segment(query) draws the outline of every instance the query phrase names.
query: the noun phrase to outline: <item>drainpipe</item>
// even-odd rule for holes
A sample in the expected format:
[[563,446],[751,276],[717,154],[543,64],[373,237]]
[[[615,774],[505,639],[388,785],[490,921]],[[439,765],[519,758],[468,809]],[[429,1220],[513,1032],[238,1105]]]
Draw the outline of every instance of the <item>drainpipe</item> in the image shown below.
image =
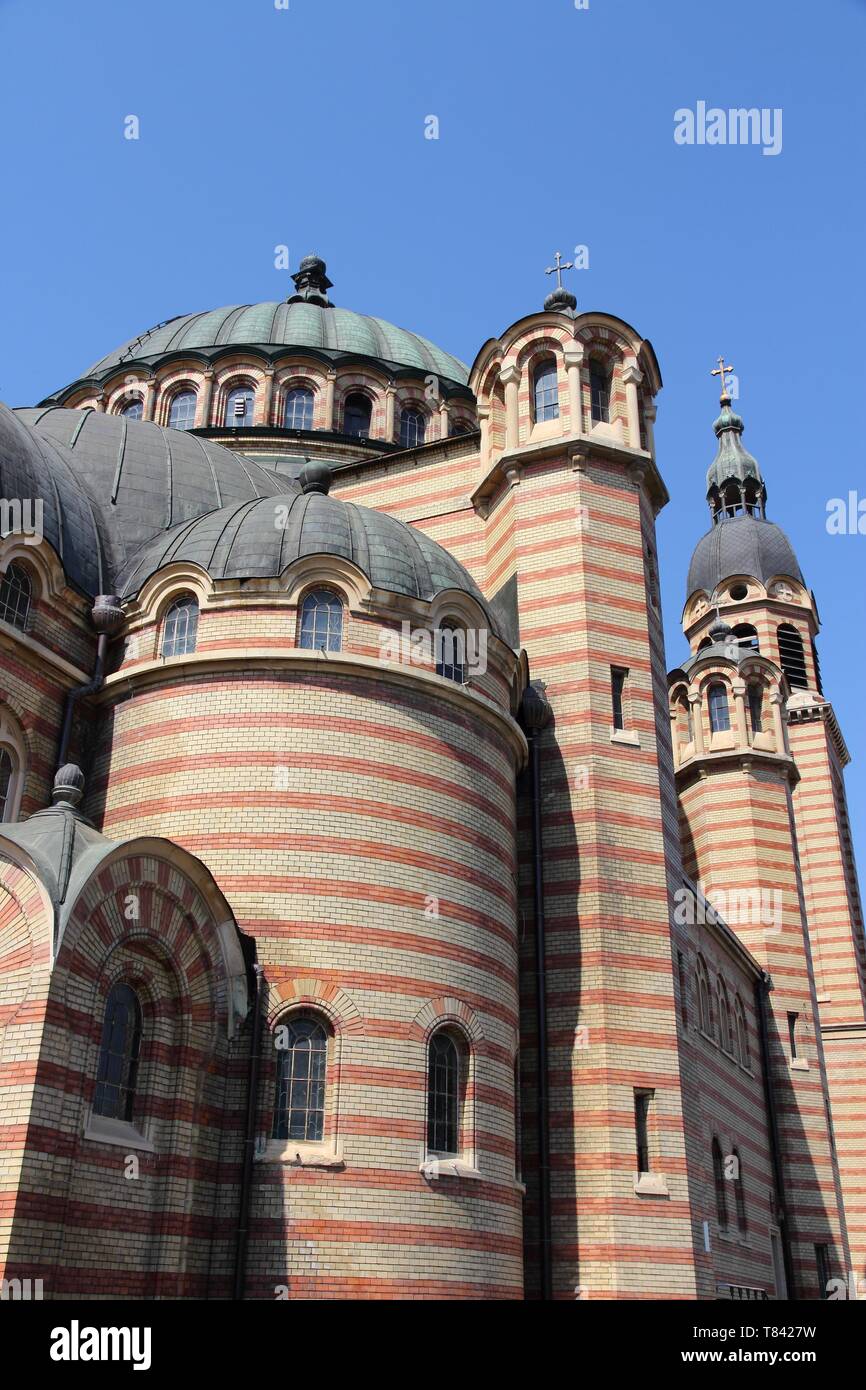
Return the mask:
[[533,897],[534,905],[537,1042],[537,1123],[540,1298],[549,1302],[553,1297],[552,1262],[549,1115],[549,1078],[546,973],[545,914],[543,872],[543,842],[541,812],[541,736],[551,717],[551,709],[542,691],[529,685],[523,695],[522,720],[529,742],[529,774],[532,820]]
[[103,683],[109,638],[121,627],[124,617],[120,598],[115,595],[100,595],[95,598],[91,614],[92,623],[98,634],[96,659],[92,679],[84,685],[71,689],[67,694],[61,735],[56,766],[60,769],[66,762],[76,704],[82,699],[98,691]]
[[793,1265],[786,1205],[785,1200],[778,1117],[770,1067],[770,1055],[767,1014],[769,993],[772,986],[771,976],[764,970],[755,984],[755,1004],[759,1028],[759,1035],[766,1106],[769,1122],[769,1132],[771,1156],[776,1192],[776,1202],[778,1213],[785,1275],[789,1299],[796,1299]]
[[262,1027],[262,1012],[261,1007],[264,984],[264,973],[260,964],[254,963],[252,969],[254,986],[253,995],[253,1024],[249,1065],[238,1227],[236,1239],[233,1300],[243,1301],[245,1287],[252,1187],[252,1178],[256,1132],[258,1085]]

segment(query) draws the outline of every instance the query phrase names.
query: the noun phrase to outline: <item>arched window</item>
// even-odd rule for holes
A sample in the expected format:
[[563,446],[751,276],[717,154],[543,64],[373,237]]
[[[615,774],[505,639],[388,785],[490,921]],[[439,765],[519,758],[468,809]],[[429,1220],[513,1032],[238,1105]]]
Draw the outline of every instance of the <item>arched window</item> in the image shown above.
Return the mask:
[[763,684],[758,681],[751,681],[748,686],[748,703],[750,720],[752,732],[756,734],[762,732],[763,726]]
[[712,1143],[712,1157],[718,1225],[721,1231],[727,1228],[727,1206],[723,1155],[717,1138],[714,1136]]
[[717,983],[717,998],[719,1021],[719,1042],[723,1050],[730,1055],[735,1055],[735,1048],[733,1022],[727,991],[723,982],[720,978]]
[[324,1136],[325,1106],[327,1070],[328,1034],[324,1024],[316,1017],[293,1017],[277,1029],[278,1057],[273,1132],[274,1139],[320,1142]]
[[676,704],[676,728],[677,742],[682,745],[686,745],[694,741],[694,724],[692,707],[686,694],[682,693],[678,696]]
[[445,625],[435,631],[436,653],[436,671],[438,675],[460,684],[466,683],[466,667],[465,634],[458,626]]
[[552,357],[545,359],[536,365],[533,375],[534,418],[536,422],[557,419],[559,415],[559,404],[556,360]]
[[182,430],[187,430],[193,428],[195,422],[196,406],[196,392],[189,390],[182,390],[173,396],[170,403],[168,423],[171,428]]
[[301,606],[299,637],[299,648],[329,651],[340,651],[342,643],[343,607],[341,599],[334,591],[324,588],[316,588],[307,593]]
[[372,404],[368,397],[361,393],[356,392],[347,396],[344,406],[343,419],[343,432],[348,435],[364,438],[369,437],[372,414]]
[[133,420],[141,420],[143,415],[143,401],[139,398],[135,398],[123,407],[119,412],[123,417]]
[[591,407],[591,417],[593,421],[609,423],[610,413],[610,377],[604,365],[596,359],[591,359],[589,363]]
[[8,810],[11,814],[12,804],[12,795],[16,770],[16,765],[10,750],[5,747],[0,747],[0,823],[12,818],[6,815]]
[[196,648],[198,615],[199,611],[197,599],[191,594],[184,594],[174,601],[167,610],[164,620],[161,650],[161,656],[165,658],[194,653]]
[[752,624],[746,623],[741,623],[734,626],[732,630],[732,636],[735,637],[740,648],[746,650],[759,651],[759,637],[756,629]]
[[713,1022],[708,973],[703,958],[699,956],[697,960],[697,967],[696,971],[697,977],[700,1025],[702,1031],[709,1036],[713,1036]]
[[285,399],[283,425],[287,428],[308,430],[312,428],[314,403],[313,393],[305,388],[294,388],[287,393]]
[[420,446],[425,442],[426,422],[423,413],[416,410],[410,409],[401,411],[400,430],[400,442],[402,447],[409,448]]
[[0,619],[23,631],[26,629],[32,598],[32,585],[28,572],[21,566],[13,562],[8,565],[0,583]]
[[735,1018],[738,1058],[743,1066],[749,1066],[750,1059],[747,1022],[742,1001],[737,997],[735,1004]]
[[247,427],[253,425],[254,397],[255,393],[251,386],[243,385],[234,388],[229,392],[226,400],[225,423],[226,427]]
[[711,731],[715,733],[728,731],[730,727],[730,721],[728,699],[726,688],[724,684],[716,683],[710,686],[708,692],[708,705]]
[[106,1004],[100,1049],[93,1113],[115,1119],[131,1120],[134,1102],[142,1033],[142,1013],[137,993],[126,983],[118,982],[111,987]]
[[808,686],[803,640],[797,629],[793,625],[785,623],[778,626],[777,633],[781,666],[792,688],[806,688]]
[[452,420],[450,428],[450,436],[456,436],[465,435],[472,432],[475,427],[473,424],[463,419]]
[[456,1155],[460,1152],[464,1049],[448,1031],[440,1029],[431,1036],[428,1049],[427,1136],[427,1147],[429,1152],[442,1155]]
[[738,1150],[734,1148],[731,1155],[735,1162],[735,1170],[734,1187],[738,1226],[741,1233],[745,1234],[748,1229],[748,1225],[745,1201],[744,1180],[743,1169]]

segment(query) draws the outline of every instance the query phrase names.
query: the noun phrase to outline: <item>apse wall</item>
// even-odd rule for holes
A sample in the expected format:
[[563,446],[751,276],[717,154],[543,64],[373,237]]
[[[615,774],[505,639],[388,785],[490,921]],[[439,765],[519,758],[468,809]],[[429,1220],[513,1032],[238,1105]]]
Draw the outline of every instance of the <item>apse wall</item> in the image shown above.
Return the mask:
[[[516,1163],[514,1082],[517,1047],[517,931],[515,885],[515,774],[524,757],[523,737],[505,707],[433,673],[344,653],[282,650],[275,638],[273,656],[237,661],[214,651],[120,672],[108,679],[94,811],[112,836],[156,832],[190,849],[208,865],[244,932],[253,935],[265,974],[267,1025],[263,1047],[247,1296],[520,1298],[523,1290],[520,1181]],[[324,1134],[320,1142],[294,1143],[273,1138],[279,1031],[300,1017],[321,1021],[328,1037]],[[436,1158],[426,1145],[428,1039],[441,1027],[453,1038],[461,1057],[459,1154]]]

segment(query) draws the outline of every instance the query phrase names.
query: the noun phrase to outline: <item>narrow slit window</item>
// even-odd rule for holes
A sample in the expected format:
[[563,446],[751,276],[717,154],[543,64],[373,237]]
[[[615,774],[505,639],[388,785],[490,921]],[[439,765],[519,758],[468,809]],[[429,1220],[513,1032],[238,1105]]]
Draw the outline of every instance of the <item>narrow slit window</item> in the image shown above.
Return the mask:
[[620,730],[625,729],[624,711],[626,683],[628,675],[628,668],[611,667],[611,692],[613,729]]
[[649,1140],[649,1113],[653,1092],[644,1090],[635,1090],[634,1097],[635,1134],[638,1172],[642,1174],[651,1172],[651,1162]]

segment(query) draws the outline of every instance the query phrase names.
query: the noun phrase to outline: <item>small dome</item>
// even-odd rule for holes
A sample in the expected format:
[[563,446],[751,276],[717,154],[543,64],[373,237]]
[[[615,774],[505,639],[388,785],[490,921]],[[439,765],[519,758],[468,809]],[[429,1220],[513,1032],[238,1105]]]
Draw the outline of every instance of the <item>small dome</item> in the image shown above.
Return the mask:
[[[101,593],[104,587],[103,545],[97,521],[97,508],[79,483],[71,450],[43,437],[24,422],[17,413],[0,403],[0,495],[9,502],[42,503],[42,531],[61,561],[68,579],[89,596]],[[35,511],[29,520],[38,523]],[[23,523],[27,525],[28,517],[22,512]]]
[[728,482],[744,482],[749,478],[762,485],[763,481],[759,466],[755,459],[744,447],[741,440],[744,428],[743,418],[734,412],[725,398],[722,409],[713,426],[719,445],[716,456],[707,472],[707,489],[710,494],[713,490],[722,491]]
[[[221,509],[188,524],[167,531],[141,549],[118,579],[118,592],[126,599],[136,594],[148,578],[162,568],[178,561],[196,564],[216,580],[278,577],[290,563],[304,556],[327,555],[342,557],[359,567],[374,587],[428,602],[443,590],[456,589],[472,596],[489,616],[486,600],[468,572],[449,552],[421,531],[386,514],[332,497],[318,490],[297,491]],[[497,625],[491,621],[491,629],[501,636]]]
[[[59,455],[65,460],[64,473],[85,499],[77,507],[63,505],[63,525],[87,538],[79,562],[92,570],[98,553],[85,523],[89,508],[101,520],[106,541],[106,573],[102,587],[88,587],[87,593],[107,592],[113,577],[145,541],[168,528],[229,504],[284,491],[287,480],[211,441],[200,439],[188,432],[91,410],[24,408],[8,415],[45,456]],[[22,495],[6,491],[3,496]],[[48,539],[56,542],[47,528]]]
[[702,537],[695,548],[689,569],[687,583],[687,598],[699,589],[711,594],[722,581],[733,575],[749,575],[764,583],[775,575],[785,575],[803,583],[803,578],[792,546],[786,534],[774,523],[749,515],[744,515],[721,521]]

